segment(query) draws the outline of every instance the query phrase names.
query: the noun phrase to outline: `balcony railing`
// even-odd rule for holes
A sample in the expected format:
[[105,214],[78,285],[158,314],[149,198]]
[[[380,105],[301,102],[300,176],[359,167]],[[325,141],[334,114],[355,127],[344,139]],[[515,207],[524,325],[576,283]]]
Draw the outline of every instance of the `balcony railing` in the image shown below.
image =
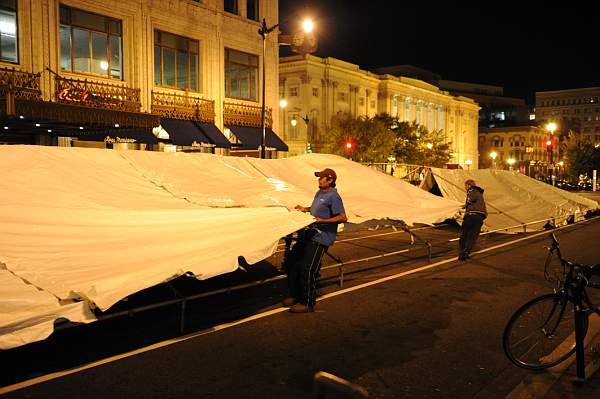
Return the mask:
[[71,79],[58,76],[55,76],[55,98],[57,102],[88,107],[102,108],[130,112],[140,112],[141,107],[140,96],[140,90],[126,87],[109,83],[94,82],[89,80]]
[[[261,127],[261,107],[229,102],[223,102],[223,116],[225,125],[233,125],[244,126]],[[270,108],[266,108],[265,113],[265,126],[271,128],[272,126],[272,111]]]
[[40,79],[40,73],[32,73],[19,71],[14,68],[0,68],[0,96],[4,98],[11,96],[15,99],[41,100]]
[[192,120],[198,120],[210,123],[214,123],[215,117],[215,112],[214,101],[192,96],[172,93],[163,93],[152,91],[152,113],[168,118]]

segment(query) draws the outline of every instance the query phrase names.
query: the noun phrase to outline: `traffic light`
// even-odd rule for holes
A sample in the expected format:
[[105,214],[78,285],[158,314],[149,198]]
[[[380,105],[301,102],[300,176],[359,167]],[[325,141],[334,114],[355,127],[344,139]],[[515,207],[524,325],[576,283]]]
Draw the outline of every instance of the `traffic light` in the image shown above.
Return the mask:
[[354,143],[352,141],[348,140],[349,141],[344,142],[344,147],[347,152],[352,152],[354,149]]
[[312,150],[311,144],[309,143],[307,143],[307,148],[306,146],[307,152],[308,154],[312,154],[313,151]]
[[546,150],[550,152],[551,151],[553,150],[553,141],[551,139],[547,139],[545,143],[546,147]]

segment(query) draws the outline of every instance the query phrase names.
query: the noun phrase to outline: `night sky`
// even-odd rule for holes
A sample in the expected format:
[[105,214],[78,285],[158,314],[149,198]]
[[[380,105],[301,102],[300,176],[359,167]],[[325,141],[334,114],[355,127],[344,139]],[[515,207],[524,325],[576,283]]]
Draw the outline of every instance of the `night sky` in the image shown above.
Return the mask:
[[[311,15],[315,21],[319,39],[319,47],[315,55],[322,57],[330,56],[354,63],[367,70],[378,67],[402,64],[410,64],[438,73],[443,79],[504,86],[505,95],[526,98],[530,103],[535,91],[600,86],[600,7],[586,1],[555,2],[545,1],[444,1],[318,0],[279,0],[281,31],[289,34],[303,15]],[[283,48],[282,55],[290,54]]]

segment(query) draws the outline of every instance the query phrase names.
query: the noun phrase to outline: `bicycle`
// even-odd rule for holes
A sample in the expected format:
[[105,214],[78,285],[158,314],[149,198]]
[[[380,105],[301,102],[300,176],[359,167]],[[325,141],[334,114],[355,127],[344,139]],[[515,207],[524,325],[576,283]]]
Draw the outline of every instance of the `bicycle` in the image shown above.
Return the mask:
[[[508,321],[503,334],[503,344],[504,352],[511,362],[520,367],[531,370],[542,370],[557,365],[572,355],[576,350],[576,340],[569,337],[576,335],[577,321],[583,338],[587,332],[589,314],[593,312],[600,314],[598,307],[590,301],[587,287],[600,289],[600,284],[589,281],[594,276],[600,276],[600,264],[591,266],[571,262],[562,258],[560,247],[555,235],[551,233],[552,244],[548,249],[549,253],[544,266],[544,277],[549,281],[557,283],[554,292],[534,298],[519,308]],[[554,254],[559,260],[558,269],[554,270]],[[582,317],[576,317],[578,312]]]

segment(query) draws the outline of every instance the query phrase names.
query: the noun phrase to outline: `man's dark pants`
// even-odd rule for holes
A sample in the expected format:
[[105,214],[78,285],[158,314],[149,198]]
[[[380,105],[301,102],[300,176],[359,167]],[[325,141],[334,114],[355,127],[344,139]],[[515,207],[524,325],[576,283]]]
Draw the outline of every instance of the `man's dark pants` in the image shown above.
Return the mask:
[[314,241],[310,237],[303,236],[292,248],[285,266],[287,274],[288,284],[291,296],[295,298],[299,303],[310,306],[315,306],[317,294],[317,282],[320,272],[322,258],[328,247],[320,244]]
[[468,255],[471,251],[475,244],[480,233],[484,218],[482,214],[466,214],[463,220],[462,229],[459,241],[461,255]]

